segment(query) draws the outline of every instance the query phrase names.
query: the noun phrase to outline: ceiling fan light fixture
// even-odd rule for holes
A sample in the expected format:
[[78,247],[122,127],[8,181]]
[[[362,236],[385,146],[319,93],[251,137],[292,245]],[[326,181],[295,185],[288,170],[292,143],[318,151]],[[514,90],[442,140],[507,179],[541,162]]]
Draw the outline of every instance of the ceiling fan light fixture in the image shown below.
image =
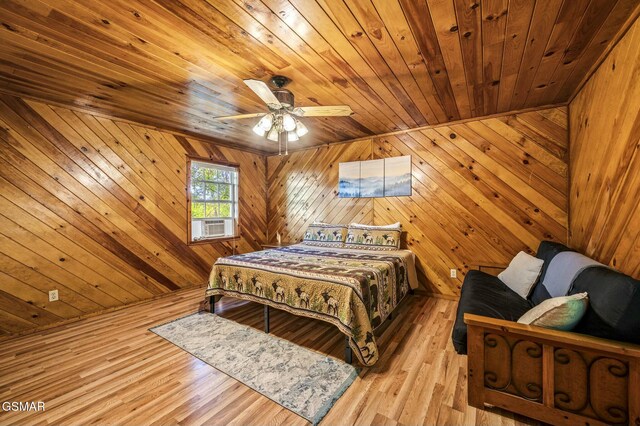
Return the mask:
[[296,128],[295,132],[298,137],[298,138],[303,136],[307,134],[308,132],[308,128],[301,122],[297,120],[296,121]]
[[267,139],[271,141],[277,142],[278,140],[278,133],[279,133],[276,127],[277,126],[273,126],[269,132],[267,134]]
[[282,125],[285,131],[290,132],[296,129],[296,122],[295,118],[290,114],[286,113],[282,116]]
[[261,118],[256,127],[260,127],[264,132],[266,132],[270,130],[272,126],[274,121],[274,117],[273,114],[267,114]]
[[260,125],[260,123],[257,123],[252,129],[254,133],[261,137],[265,136],[266,132]]
[[295,107],[294,96],[292,92],[283,88],[290,80],[283,76],[275,76],[270,80],[276,89],[271,89],[265,82],[251,79],[243,80],[250,90],[264,102],[270,110],[266,113],[262,112],[234,115],[214,118],[218,120],[230,120],[259,117],[259,121],[252,127],[252,131],[259,136],[278,143],[280,155],[284,144],[284,154],[288,155],[288,142],[298,141],[302,137],[309,133],[309,129],[296,117],[328,117],[349,116],[354,113],[348,105],[333,105],[325,106],[321,105],[301,107]]

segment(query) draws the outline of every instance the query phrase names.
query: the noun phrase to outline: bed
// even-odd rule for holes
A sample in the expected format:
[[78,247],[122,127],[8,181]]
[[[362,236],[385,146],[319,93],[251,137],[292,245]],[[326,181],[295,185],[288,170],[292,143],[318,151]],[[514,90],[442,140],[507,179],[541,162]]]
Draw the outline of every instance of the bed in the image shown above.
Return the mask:
[[326,321],[336,326],[346,337],[348,346],[363,365],[370,366],[376,363],[378,355],[374,332],[392,313],[394,309],[417,284],[414,254],[408,250],[396,250],[376,251],[346,248],[318,247],[302,244],[221,258],[213,265],[206,296],[229,296],[252,301],[265,305],[265,313],[269,306],[298,315]]

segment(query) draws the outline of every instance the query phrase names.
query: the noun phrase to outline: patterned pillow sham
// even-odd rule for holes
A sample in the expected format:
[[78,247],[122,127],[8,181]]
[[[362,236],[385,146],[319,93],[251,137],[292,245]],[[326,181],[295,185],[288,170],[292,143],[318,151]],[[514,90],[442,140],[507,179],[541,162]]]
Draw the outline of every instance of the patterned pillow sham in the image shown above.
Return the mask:
[[347,232],[345,247],[348,248],[372,250],[395,250],[399,249],[400,245],[401,228],[391,229],[382,229],[374,227],[362,226],[349,226]]
[[346,236],[347,226],[343,225],[338,225],[319,223],[312,223],[307,229],[304,235],[303,241],[302,243],[306,245],[330,247],[343,247]]
[[349,226],[354,227],[366,227],[372,229],[389,229],[394,230],[401,229],[401,222],[396,222],[396,223],[385,225],[371,225],[355,223],[350,223]]

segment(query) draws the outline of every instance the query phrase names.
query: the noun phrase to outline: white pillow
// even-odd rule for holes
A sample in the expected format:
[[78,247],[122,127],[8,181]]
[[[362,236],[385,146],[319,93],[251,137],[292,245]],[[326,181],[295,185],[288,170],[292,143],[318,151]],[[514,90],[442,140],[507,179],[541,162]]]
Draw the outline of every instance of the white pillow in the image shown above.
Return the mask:
[[365,227],[371,229],[389,229],[387,230],[396,229],[400,229],[401,227],[401,222],[397,222],[393,224],[377,226],[364,224],[352,223],[348,226],[355,227]]
[[506,269],[498,275],[498,278],[508,286],[512,290],[522,297],[526,299],[537,280],[542,268],[544,261],[521,251],[514,257]]
[[574,328],[582,318],[586,312],[588,304],[588,293],[579,293],[571,296],[556,297],[548,299],[542,302],[525,313],[518,321],[518,323],[533,325],[548,328],[568,331]]

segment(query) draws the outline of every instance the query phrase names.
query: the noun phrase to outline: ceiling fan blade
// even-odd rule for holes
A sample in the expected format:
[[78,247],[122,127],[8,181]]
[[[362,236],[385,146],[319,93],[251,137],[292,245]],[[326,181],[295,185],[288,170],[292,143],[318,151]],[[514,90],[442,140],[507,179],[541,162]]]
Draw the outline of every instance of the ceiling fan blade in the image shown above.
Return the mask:
[[279,101],[273,93],[269,88],[267,84],[261,81],[249,79],[250,80],[243,80],[246,85],[264,102],[271,107],[277,108],[281,108],[282,106]]
[[294,108],[293,112],[294,114],[302,117],[323,116],[349,116],[354,113],[348,105],[338,105],[336,106],[316,106],[300,107]]
[[235,115],[218,117],[214,117],[214,119],[219,120],[232,120],[248,118],[260,117],[265,115],[268,113],[262,112],[260,113],[254,113]]

